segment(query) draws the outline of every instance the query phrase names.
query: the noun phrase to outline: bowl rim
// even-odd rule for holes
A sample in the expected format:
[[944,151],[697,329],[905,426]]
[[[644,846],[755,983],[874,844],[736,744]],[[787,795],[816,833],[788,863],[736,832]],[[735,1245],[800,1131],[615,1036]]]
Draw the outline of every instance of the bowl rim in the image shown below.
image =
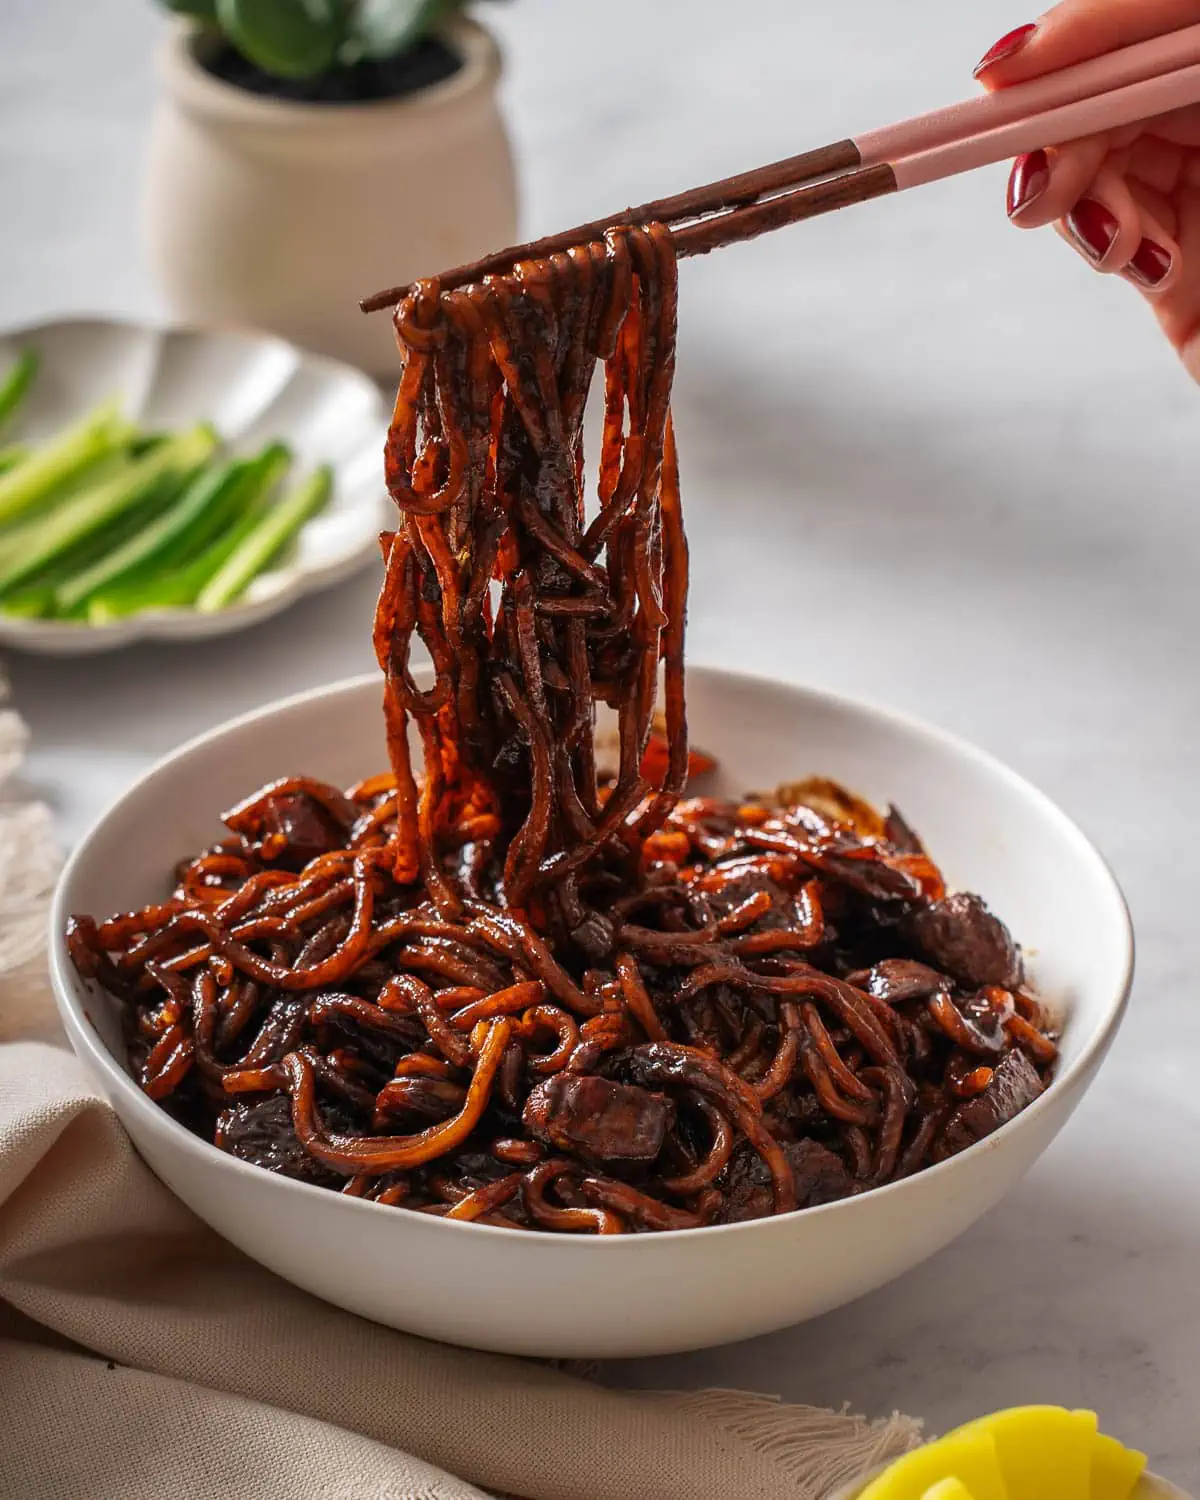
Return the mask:
[[[657,1232],[653,1235],[573,1236],[546,1230],[522,1230],[523,1241],[544,1244],[584,1243],[611,1255],[629,1254],[632,1246],[647,1242],[699,1242],[712,1236],[741,1234],[820,1216],[862,1212],[862,1205],[911,1190],[912,1184],[947,1181],[1044,1113],[1052,1100],[1106,1053],[1127,1008],[1134,970],[1134,934],[1127,902],[1107,861],[1084,831],[1045,793],[992,754],[953,733],[911,715],[856,696],[767,675],[736,672],[695,662],[688,669],[691,681],[701,676],[717,688],[747,687],[799,695],[836,708],[878,718],[900,730],[972,762],[1036,803],[1101,874],[1118,928],[1123,961],[1106,1006],[1081,1051],[1034,1102],[992,1134],[966,1150],[911,1175],[851,1197],[764,1219]],[[193,754],[239,729],[320,701],[356,696],[370,686],[383,687],[379,673],[367,672],[288,695],[223,721],[158,759],[107,805],[79,839],[59,874],[49,912],[49,964],[55,1003],[72,1045],[106,1081],[106,1087],[154,1133],[162,1132],[199,1165],[223,1166],[261,1182],[264,1169],[227,1153],[187,1129],[142,1092],[99,1036],[74,988],[77,981],[64,942],[68,891],[101,826],[151,781],[168,776]],[[270,1174],[284,1191],[340,1202],[350,1214],[388,1215],[402,1227],[414,1214],[400,1205],[382,1205],[277,1174]],[[508,1236],[514,1232],[502,1227],[419,1215],[434,1233],[469,1231],[480,1236]],[[432,680],[432,668],[424,663],[412,672],[417,682]]]

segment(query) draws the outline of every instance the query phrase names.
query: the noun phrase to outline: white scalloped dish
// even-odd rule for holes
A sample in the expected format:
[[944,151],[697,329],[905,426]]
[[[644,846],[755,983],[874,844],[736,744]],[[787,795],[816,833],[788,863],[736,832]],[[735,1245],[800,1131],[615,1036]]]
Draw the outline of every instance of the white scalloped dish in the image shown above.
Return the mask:
[[119,396],[126,414],[146,428],[181,429],[204,419],[214,423],[227,450],[249,455],[274,438],[286,443],[294,453],[293,475],[301,476],[323,461],[334,467],[334,493],[277,560],[231,606],[207,615],[187,608],[150,611],[106,624],[0,617],[0,646],[56,655],[88,654],[143,640],[191,640],[233,632],[278,613],[299,598],[348,577],[377,557],[377,538],[389,512],[381,465],[389,411],[379,388],[358,370],[303,353],[282,341],[247,333],[157,327],[103,318],[71,318],[0,333],[0,371],[24,348],[36,348],[41,358],[37,379],[14,421],[5,427],[4,440],[40,444],[106,398]]

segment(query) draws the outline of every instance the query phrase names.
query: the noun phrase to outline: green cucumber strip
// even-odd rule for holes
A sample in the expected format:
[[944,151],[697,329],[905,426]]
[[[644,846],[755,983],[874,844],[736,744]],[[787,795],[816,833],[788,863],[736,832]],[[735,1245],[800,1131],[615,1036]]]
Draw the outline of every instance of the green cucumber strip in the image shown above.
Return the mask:
[[251,459],[236,460],[243,469],[237,482],[229,487],[205,514],[195,532],[171,543],[156,562],[155,573],[165,568],[188,564],[205,552],[213,543],[228,535],[229,530],[245,516],[260,507],[286,473],[292,461],[291,451],[282,443],[272,442]]
[[31,348],[22,351],[0,380],[0,427],[17,411],[33,381],[40,362],[40,356]]
[[128,567],[137,567],[129,559],[145,557],[147,543],[177,529],[177,518],[195,491],[207,483],[213,471],[206,463],[182,473],[169,473],[151,490],[146,502],[135,508],[132,525],[127,512],[103,529],[99,536],[92,535],[72,548],[53,570],[55,574],[54,613],[74,616],[88,595]]
[[269,495],[290,463],[291,455],[281,444],[271,444],[251,462],[251,473],[247,474],[238,513],[229,517],[219,535],[197,556],[174,560],[169,572],[161,561],[151,577],[128,581],[96,591],[87,602],[88,619],[98,624],[149,610],[190,607],[204,586],[253,531],[269,508]]
[[332,490],[332,470],[326,465],[321,467],[265,512],[258,523],[201,591],[196,600],[196,609],[205,613],[218,612],[232,602],[271,561],[283,547],[326,502]]
[[[127,471],[132,466],[126,449],[118,452],[110,453],[86,466],[71,479],[54,488],[52,508],[63,505],[67,501],[106,482]],[[39,536],[49,513],[48,509],[42,508],[8,527],[0,528],[0,570],[11,561],[20,556]]]
[[250,515],[235,523],[228,533],[188,563],[156,578],[99,591],[87,601],[87,617],[91,623],[100,624],[145,611],[186,607],[192,605],[200,591],[240,542],[252,529],[258,517]]
[[53,614],[53,590],[45,586],[18,592],[0,599],[0,615],[25,619],[44,618],[51,618]]
[[55,608],[67,614],[98,590],[153,568],[164,551],[173,543],[185,549],[205,522],[205,517],[241,477],[244,463],[231,462],[212,468],[203,468],[193,475],[167,508],[116,547],[108,549],[91,565],[73,573],[56,591]]
[[150,492],[144,501],[59,554],[49,563],[15,587],[0,593],[0,604],[18,603],[24,609],[24,597],[28,592],[46,600],[44,614],[53,612],[55,591],[84,569],[89,567],[136,534],[157,516],[172,497],[171,487],[165,483]]
[[202,425],[167,442],[104,483],[85,489],[67,500],[42,519],[15,555],[0,563],[0,590],[27,580],[56,557],[142,501],[170,476],[177,478],[210,458],[217,444],[216,434],[210,426]]
[[33,454],[24,462],[0,477],[0,525],[23,516],[54,496],[59,487],[72,480],[95,460],[128,443],[134,435],[134,426],[121,416],[115,402],[96,410]]

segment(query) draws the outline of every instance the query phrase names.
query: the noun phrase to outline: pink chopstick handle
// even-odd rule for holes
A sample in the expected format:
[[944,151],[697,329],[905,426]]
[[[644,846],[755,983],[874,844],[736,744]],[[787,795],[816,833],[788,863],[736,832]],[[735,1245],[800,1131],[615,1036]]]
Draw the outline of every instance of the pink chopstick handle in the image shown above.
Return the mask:
[[900,123],[864,133],[855,139],[864,166],[897,161],[968,136],[975,136],[1141,82],[1175,72],[1200,61],[1200,24],[1145,41],[1030,81],[933,111]]
[[1087,135],[1146,120],[1200,102],[1200,62],[1161,77],[1156,77],[1017,121],[952,144],[939,146],[893,162],[897,186],[903,190],[1001,161],[1031,150],[1060,144]]

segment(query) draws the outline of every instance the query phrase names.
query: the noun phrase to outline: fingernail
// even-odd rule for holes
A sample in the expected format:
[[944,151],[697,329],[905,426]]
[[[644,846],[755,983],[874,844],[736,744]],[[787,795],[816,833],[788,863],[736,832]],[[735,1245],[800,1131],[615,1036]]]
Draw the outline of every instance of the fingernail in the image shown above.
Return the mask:
[[1169,273],[1172,265],[1172,255],[1161,246],[1148,239],[1143,239],[1140,244],[1127,269],[1127,274],[1141,285],[1152,288],[1160,284]]
[[1009,180],[1007,194],[1007,213],[1012,217],[1029,206],[1043,193],[1049,182],[1050,174],[1048,157],[1044,150],[1038,149],[1018,157],[1014,163]]
[[975,68],[973,76],[977,78],[989,67],[1016,54],[1027,42],[1037,28],[1036,23],[1031,23],[1016,28],[999,39],[984,55]]
[[1114,242],[1119,229],[1118,220],[1109,210],[1096,200],[1086,198],[1079,201],[1067,215],[1065,221],[1067,229],[1088,258],[1097,265],[1102,261]]

